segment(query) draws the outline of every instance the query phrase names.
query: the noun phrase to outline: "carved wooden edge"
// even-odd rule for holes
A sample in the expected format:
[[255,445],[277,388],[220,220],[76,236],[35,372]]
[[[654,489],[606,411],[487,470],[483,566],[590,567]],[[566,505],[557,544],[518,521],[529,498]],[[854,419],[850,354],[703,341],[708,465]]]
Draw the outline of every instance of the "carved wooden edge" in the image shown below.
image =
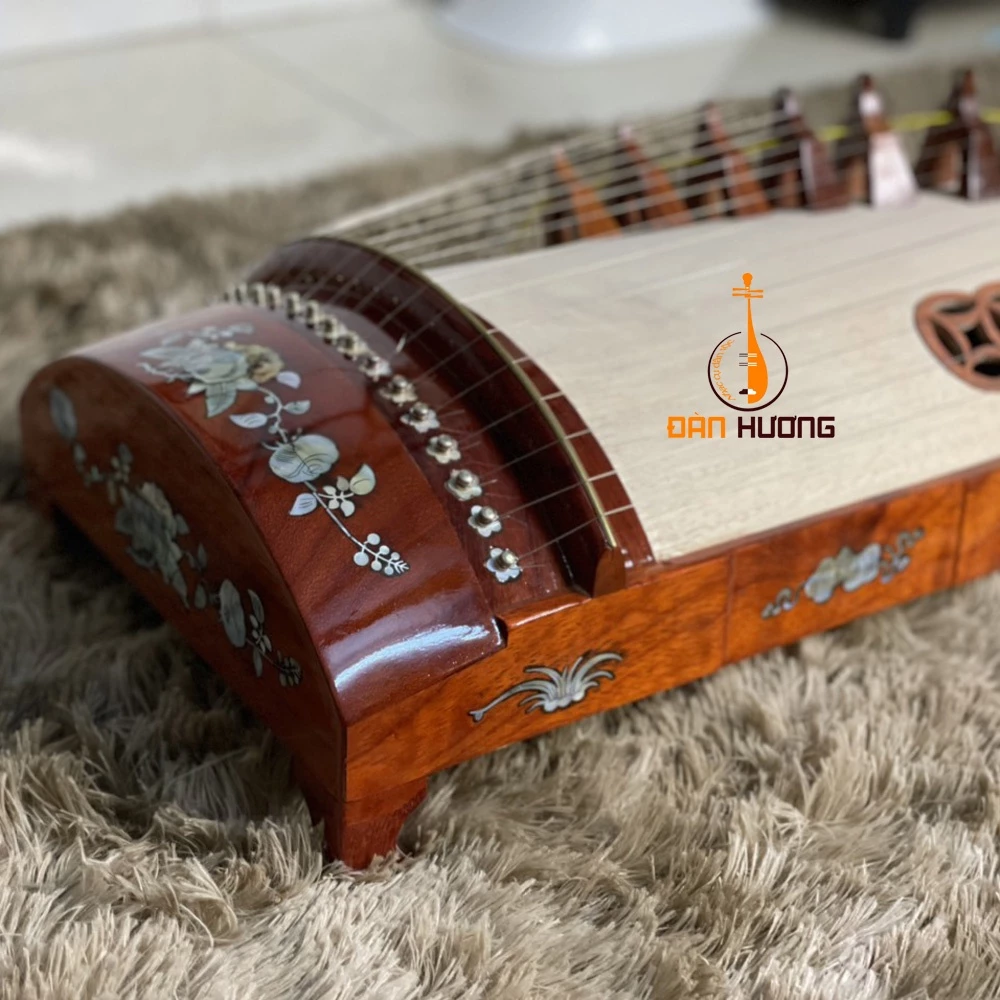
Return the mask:
[[972,579],[1000,567],[996,511],[1000,509],[1000,464],[999,460],[946,477],[657,566],[640,582],[629,589],[531,618],[509,632],[507,646],[498,654],[414,695],[389,716],[371,717],[347,735],[354,793],[366,793],[390,777],[431,772],[591,715],[698,679],[729,663]]
[[[980,389],[1000,392],[1000,281],[983,285],[973,293],[955,291],[936,293],[921,300],[915,310],[915,325],[928,348],[949,372]],[[996,370],[994,374],[981,370],[986,366]]]

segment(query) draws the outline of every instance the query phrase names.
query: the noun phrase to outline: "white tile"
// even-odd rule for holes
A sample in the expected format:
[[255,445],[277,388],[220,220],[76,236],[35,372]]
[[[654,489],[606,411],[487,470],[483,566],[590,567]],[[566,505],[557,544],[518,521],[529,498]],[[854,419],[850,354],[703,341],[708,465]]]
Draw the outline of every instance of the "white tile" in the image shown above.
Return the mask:
[[961,67],[963,61],[978,53],[996,50],[999,46],[1000,14],[992,4],[953,2],[949,3],[927,4],[915,18],[911,38],[906,44],[893,43],[848,26],[835,26],[803,17],[785,16],[725,68],[722,86],[727,94],[764,93],[783,85],[801,88],[809,85],[847,82],[864,71],[877,75],[907,66],[936,63]]
[[351,7],[374,7],[394,2],[394,0],[297,0],[293,3],[286,0],[201,0],[206,16],[223,24],[231,24],[247,18],[271,19],[280,17],[284,18]]
[[344,164],[380,158],[397,145],[395,136],[366,126],[212,39],[177,39],[0,67],[0,225],[51,213],[88,213],[169,191],[201,192],[246,184],[275,184]]
[[355,11],[351,14],[239,32],[235,36],[289,64],[332,93],[370,109],[424,143],[496,141],[518,128],[598,123],[647,114],[667,113],[708,99],[766,93],[783,84],[800,87],[824,82],[845,83],[862,70],[878,71],[937,58],[953,59],[997,46],[999,17],[993,5],[957,2],[928,6],[918,21],[915,43],[899,46],[848,28],[831,27],[828,22],[781,16],[768,28],[640,57],[576,64],[549,64],[505,59],[460,42],[422,8],[410,5],[379,12]]
[[234,35],[307,73],[333,94],[369,107],[410,134],[414,141],[440,143],[449,141],[494,142],[517,128],[573,124],[680,107],[714,93],[726,62],[741,51],[746,41],[738,37],[713,42],[714,60],[706,60],[700,50],[679,49],[666,59],[662,55],[595,64],[559,66],[501,60],[453,41],[419,8],[400,6],[392,9],[239,32]]
[[203,17],[202,0],[103,0],[96,2],[81,0],[4,0],[0,5],[0,55],[19,54],[36,50],[50,50],[59,46],[83,44],[136,32],[147,32],[196,25]]

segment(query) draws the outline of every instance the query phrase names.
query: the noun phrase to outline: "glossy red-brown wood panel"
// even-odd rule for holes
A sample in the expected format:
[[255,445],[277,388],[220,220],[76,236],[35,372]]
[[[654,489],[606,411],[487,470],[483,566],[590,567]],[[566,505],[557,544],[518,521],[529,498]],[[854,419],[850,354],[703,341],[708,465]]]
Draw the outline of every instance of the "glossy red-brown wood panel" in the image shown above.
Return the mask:
[[[154,393],[140,389],[135,381],[84,358],[70,358],[52,364],[36,377],[22,404],[23,454],[32,493],[57,507],[89,536],[108,559],[184,637],[302,761],[331,761],[329,772],[321,777],[332,795],[343,794],[343,728],[330,686],[298,604],[266,544],[214,458],[199,447]],[[145,568],[129,555],[130,536],[116,529],[116,511],[103,484],[85,485],[72,459],[75,443],[86,449],[86,468],[108,469],[124,443],[133,454],[131,482],[137,493],[146,482],[160,486],[172,508],[187,520],[192,546],[198,539],[205,547],[207,562],[202,575],[183,567],[188,586],[187,607],[175,587],[154,568]],[[270,662],[257,677],[249,648],[234,648],[220,622],[217,607],[196,608],[193,603],[194,582],[200,578],[215,588],[228,578],[243,593],[252,589],[260,598],[267,613],[266,624],[275,649],[295,658],[302,667],[301,683],[285,687],[278,672]],[[48,394],[56,386],[72,400],[79,430],[74,442],[65,441],[53,427]]]
[[[655,572],[646,582],[600,598],[581,601],[511,629],[506,650],[400,703],[392,713],[370,718],[348,733],[349,795],[370,794],[390,780],[424,774],[587,716],[696,679],[723,664],[728,575],[728,560],[719,557],[694,566]],[[604,680],[581,701],[556,712],[527,711],[516,697],[497,706],[476,722],[470,713],[486,705],[513,686],[532,677],[524,668],[537,664],[565,671],[580,655],[612,651],[623,658],[613,666],[614,681]]]
[[[835,513],[807,525],[779,532],[761,541],[738,547],[732,557],[731,603],[727,659],[735,660],[951,586],[959,540],[963,485],[955,482],[918,490],[889,501],[872,501],[842,513]],[[822,604],[801,592],[794,607],[767,618],[763,613],[783,589],[803,586],[821,567],[823,560],[836,558],[845,547],[856,554],[869,545],[896,546],[902,533],[920,532],[922,536],[907,553],[910,563],[884,583],[880,576],[850,592],[838,583]]]
[[960,544],[956,572],[956,583],[963,583],[1000,569],[1000,469],[993,467],[971,477],[966,487]]

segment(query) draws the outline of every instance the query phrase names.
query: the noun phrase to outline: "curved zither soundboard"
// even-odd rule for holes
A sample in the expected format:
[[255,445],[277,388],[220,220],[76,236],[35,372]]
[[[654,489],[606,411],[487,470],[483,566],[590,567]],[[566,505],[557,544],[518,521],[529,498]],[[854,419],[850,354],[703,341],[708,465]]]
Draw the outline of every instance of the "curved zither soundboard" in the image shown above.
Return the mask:
[[[869,80],[857,93],[857,134],[845,133],[834,156],[805,125],[787,93],[776,112],[788,143],[739,144],[714,108],[700,119],[681,182],[628,131],[615,139],[630,180],[592,185],[566,150],[546,160],[546,184],[510,197],[533,212],[537,250],[442,268],[424,267],[459,254],[454,228],[468,223],[446,214],[405,236],[425,244],[376,248],[348,238],[312,237],[276,251],[217,305],[88,347],[41,370],[22,399],[24,454],[34,498],[73,519],[286,743],[333,854],[357,866],[388,850],[435,769],[702,676],[728,662],[983,574],[1000,565],[996,512],[1000,495],[1000,263],[993,245],[1000,226],[991,138],[967,76],[930,130],[916,175],[902,156]],[[847,202],[860,198],[891,207],[880,213]],[[507,245],[524,236],[510,216]],[[773,211],[808,206],[832,212]]]

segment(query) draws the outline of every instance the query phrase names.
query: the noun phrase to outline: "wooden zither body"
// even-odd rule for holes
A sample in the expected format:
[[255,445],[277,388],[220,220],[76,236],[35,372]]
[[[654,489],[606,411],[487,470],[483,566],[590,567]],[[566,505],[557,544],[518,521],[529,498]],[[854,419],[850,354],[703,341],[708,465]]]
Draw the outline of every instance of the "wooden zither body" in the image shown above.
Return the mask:
[[[24,457],[34,497],[73,519],[290,748],[302,788],[325,827],[331,853],[357,866],[388,850],[432,772],[511,742],[703,676],[726,663],[978,576],[1000,566],[1000,260],[995,249],[1000,203],[975,203],[895,184],[910,204],[878,213],[857,206],[825,214],[771,212],[757,199],[751,219],[719,218],[704,226],[674,225],[422,273],[391,256],[347,239],[314,237],[278,250],[220,304],[85,348],[41,370],[22,399]],[[796,142],[817,157],[816,140],[798,127]],[[792,181],[775,186],[775,200],[788,205]],[[679,198],[657,174],[657,188],[674,207]],[[723,379],[763,399],[726,394]],[[726,199],[698,195],[716,216]]]

